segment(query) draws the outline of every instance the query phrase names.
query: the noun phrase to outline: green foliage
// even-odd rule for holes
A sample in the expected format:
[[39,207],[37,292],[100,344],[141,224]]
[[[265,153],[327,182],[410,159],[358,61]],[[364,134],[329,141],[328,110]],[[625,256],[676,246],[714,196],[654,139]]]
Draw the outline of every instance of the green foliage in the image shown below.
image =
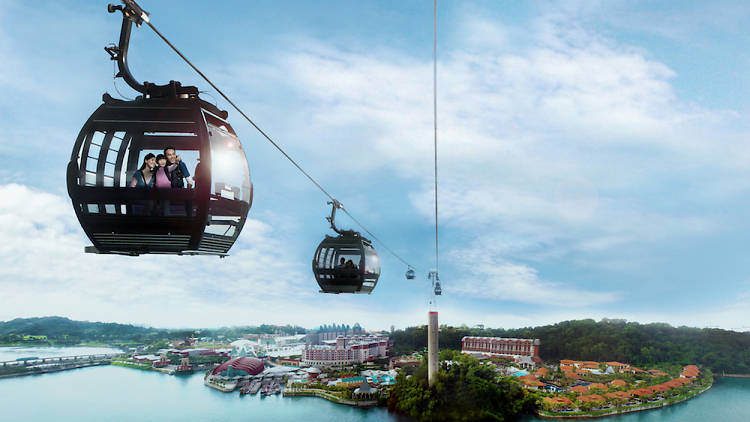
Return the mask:
[[476,359],[459,353],[451,356],[452,363],[442,362],[435,386],[430,388],[427,382],[427,370],[425,361],[416,371],[414,375],[408,378],[402,372],[398,375],[396,384],[390,392],[388,406],[390,410],[399,412],[419,421],[499,421],[514,420],[523,412],[533,411],[537,405],[537,396],[524,391],[515,380],[505,378],[498,380],[496,374],[490,367],[480,364]]
[[145,349],[145,353],[155,353],[160,350],[162,349],[166,349],[170,347],[169,342],[165,340],[160,340],[150,345]]
[[[563,322],[552,325],[514,329],[483,329],[464,327],[441,327],[439,342],[442,348],[460,349],[462,336],[489,336],[527,338],[537,338],[541,340],[541,358],[551,362],[563,359],[628,362],[635,365],[650,366],[659,363],[671,363],[675,365],[697,364],[711,369],[715,372],[750,374],[750,333],[742,333],[717,329],[704,329],[685,327],[673,327],[665,323],[642,324],[616,319],[603,319],[598,322],[589,319]],[[425,349],[427,337],[425,325],[394,331],[392,335],[394,343],[394,355]]]
[[[197,333],[192,329],[160,329],[123,324],[81,321],[74,321],[67,318],[53,316],[36,318],[19,318],[4,322],[0,322],[0,343],[7,344],[40,344],[75,345],[84,342],[95,342],[103,344],[151,344],[159,340],[172,339],[183,339]],[[195,336],[218,338],[220,336],[227,338],[238,338],[246,334],[281,333],[286,334],[305,333],[305,329],[298,326],[281,326],[264,324],[259,326],[225,327],[221,328],[200,330],[200,334]]]
[[[32,339],[36,338],[35,342],[44,341],[49,344],[70,345],[78,344],[83,341],[93,341],[111,344],[119,342],[134,342],[149,343],[166,336],[168,331],[123,324],[96,322],[75,321],[61,317],[42,317],[40,318],[19,318],[5,322],[0,322],[0,343],[19,343],[25,338]],[[46,340],[39,340],[40,336],[46,336]]]

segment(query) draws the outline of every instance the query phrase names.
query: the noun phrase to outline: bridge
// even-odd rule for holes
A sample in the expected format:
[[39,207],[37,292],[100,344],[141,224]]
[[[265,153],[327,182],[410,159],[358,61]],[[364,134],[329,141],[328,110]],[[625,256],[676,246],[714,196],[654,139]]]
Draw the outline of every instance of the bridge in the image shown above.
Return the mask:
[[58,357],[34,358],[23,358],[19,360],[5,361],[0,361],[0,378],[27,375],[40,374],[93,366],[107,365],[111,364],[113,358],[125,355],[123,354],[96,354]]

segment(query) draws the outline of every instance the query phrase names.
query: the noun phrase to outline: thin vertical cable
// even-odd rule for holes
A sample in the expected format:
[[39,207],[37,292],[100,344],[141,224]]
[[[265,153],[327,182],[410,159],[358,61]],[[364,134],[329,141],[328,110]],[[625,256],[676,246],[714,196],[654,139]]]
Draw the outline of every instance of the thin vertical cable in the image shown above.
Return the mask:
[[435,263],[436,273],[438,270],[438,250],[439,252],[438,243],[438,183],[437,138],[437,0],[434,0],[433,23],[433,31],[434,35],[433,40],[433,107],[434,129],[434,178],[435,200]]

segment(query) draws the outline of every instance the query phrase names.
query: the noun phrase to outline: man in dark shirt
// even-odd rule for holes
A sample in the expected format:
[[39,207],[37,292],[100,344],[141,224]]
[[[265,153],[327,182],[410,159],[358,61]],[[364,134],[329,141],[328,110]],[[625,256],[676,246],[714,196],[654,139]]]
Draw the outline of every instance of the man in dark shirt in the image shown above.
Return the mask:
[[[171,174],[171,178],[172,188],[185,188],[186,180],[190,175],[186,165],[176,153],[175,147],[170,146],[164,149],[164,154],[167,159],[168,165],[179,164],[173,171]],[[184,205],[186,214],[188,216],[192,216],[193,207],[192,205],[192,201],[186,200]],[[187,188],[191,190],[192,186],[189,181],[187,183]]]

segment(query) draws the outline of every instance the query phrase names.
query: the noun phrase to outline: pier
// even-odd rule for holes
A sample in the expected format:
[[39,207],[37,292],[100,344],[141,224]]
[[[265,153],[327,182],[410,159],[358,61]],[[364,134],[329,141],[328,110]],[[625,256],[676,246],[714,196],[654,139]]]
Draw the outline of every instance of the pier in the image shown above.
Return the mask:
[[93,354],[89,355],[84,355],[57,357],[39,358],[27,358],[16,360],[0,362],[0,378],[4,378],[28,375],[32,375],[48,373],[94,366],[107,365],[111,364],[113,358],[125,355],[123,354]]

